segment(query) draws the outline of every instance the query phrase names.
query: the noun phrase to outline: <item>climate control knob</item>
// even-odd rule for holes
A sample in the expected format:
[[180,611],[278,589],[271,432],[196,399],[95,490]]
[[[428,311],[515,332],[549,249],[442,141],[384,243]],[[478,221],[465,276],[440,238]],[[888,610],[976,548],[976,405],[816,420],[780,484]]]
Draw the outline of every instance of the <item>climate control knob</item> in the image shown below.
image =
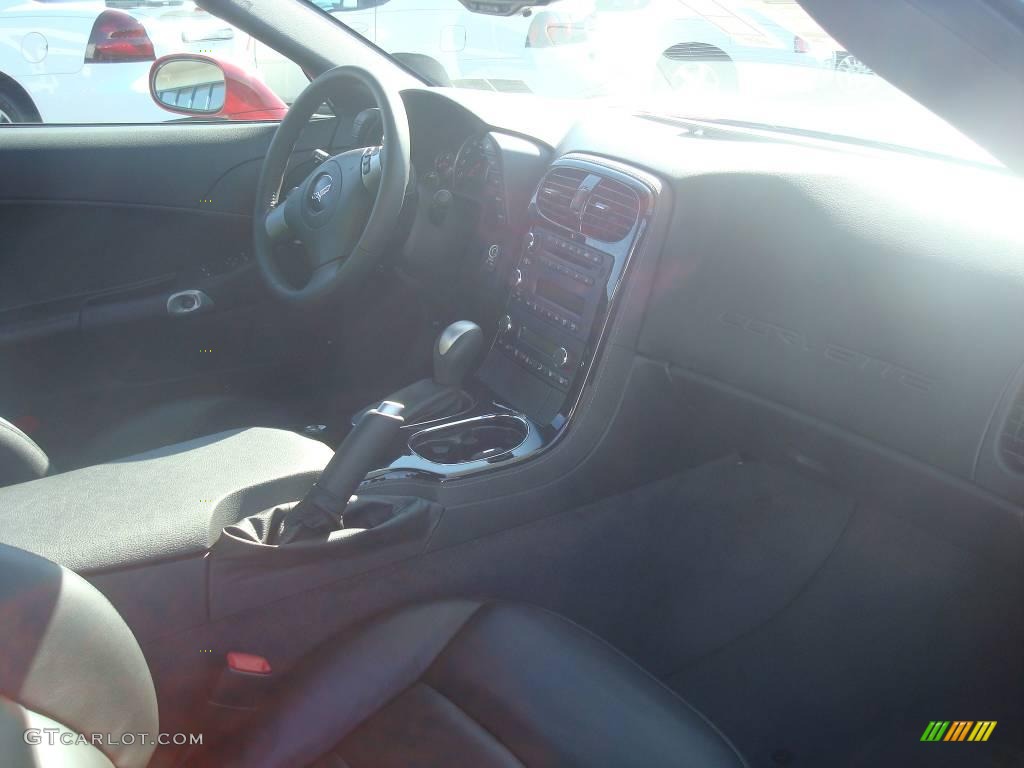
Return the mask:
[[514,285],[518,287],[522,285],[525,279],[524,275],[521,269],[516,268],[513,273]]
[[567,366],[569,359],[569,353],[565,347],[559,347],[553,354],[553,358],[556,365],[561,368]]

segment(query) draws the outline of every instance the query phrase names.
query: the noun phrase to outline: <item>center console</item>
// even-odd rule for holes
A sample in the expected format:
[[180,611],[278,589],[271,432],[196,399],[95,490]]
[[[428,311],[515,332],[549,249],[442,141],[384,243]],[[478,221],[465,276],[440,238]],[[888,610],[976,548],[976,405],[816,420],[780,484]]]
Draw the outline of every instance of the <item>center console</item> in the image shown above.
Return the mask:
[[492,469],[529,457],[553,443],[568,425],[602,347],[617,295],[627,275],[631,256],[641,240],[655,206],[657,182],[640,171],[600,158],[570,153],[550,166],[530,199],[525,231],[508,278],[507,300],[483,363],[465,387],[474,404],[456,418],[406,426],[401,455],[370,476],[369,482],[410,473],[425,474],[444,479]]
[[[289,432],[255,429],[219,434],[134,457],[4,489],[5,540],[86,573],[153,567],[153,589],[158,592],[170,570],[183,583],[200,584],[206,577],[194,560],[209,552],[210,588],[194,591],[198,598],[182,602],[190,616],[225,614],[297,588],[298,582],[283,580],[270,587],[282,568],[310,568],[309,580],[336,578],[338,553],[347,552],[345,567],[354,572],[420,551],[441,513],[434,502],[398,497],[384,501],[372,492],[375,482],[414,476],[441,482],[526,461],[551,447],[569,427],[599,359],[633,253],[642,237],[655,204],[657,184],[638,171],[595,158],[568,154],[550,167],[532,196],[516,262],[508,265],[509,285],[498,328],[486,335],[472,322],[453,323],[437,340],[434,379],[402,389],[402,402],[379,402],[362,416],[337,451]],[[260,589],[244,594],[234,587],[242,583],[261,583]],[[352,491],[357,488],[364,505],[351,508]],[[324,520],[317,510],[337,512],[338,520]]]
[[[545,486],[568,464],[555,455],[522,473],[509,472],[480,483],[444,483],[478,473],[498,471],[540,456],[576,426],[562,453],[581,455],[572,443],[597,444],[586,439],[610,410],[582,408],[603,392],[616,399],[616,356],[605,353],[612,321],[627,285],[631,261],[653,217],[659,188],[655,178],[608,160],[571,153],[550,166],[530,198],[524,221],[508,234],[519,244],[490,274],[507,281],[505,294],[491,309],[501,321],[484,332],[473,322],[452,323],[437,339],[433,378],[400,389],[402,402],[378,401],[359,417],[338,451],[291,432],[255,428],[213,435],[120,460],[2,489],[0,516],[5,542],[35,552],[84,574],[112,601],[146,648],[159,689],[179,713],[202,706],[202,722],[212,723],[221,709],[242,717],[248,709],[220,698],[224,670],[216,658],[246,638],[246,628],[285,616],[315,617],[295,628],[282,622],[274,664],[308,650],[335,626],[331,606],[344,599],[347,620],[375,601],[389,599],[390,573],[368,603],[356,587],[371,581],[377,571],[482,535],[480,521],[492,531],[508,529],[532,516],[521,494]],[[465,491],[486,499],[489,515],[476,515],[481,505],[464,501]],[[598,364],[603,362],[603,387],[592,386]],[[410,476],[430,483],[402,483]]]
[[586,356],[587,346],[594,324],[606,299],[608,282],[614,258],[603,251],[589,247],[581,241],[549,229],[538,223],[527,235],[526,253],[514,273],[515,285],[508,313],[503,317],[497,346],[530,372],[559,391],[567,391],[572,383],[572,376]]

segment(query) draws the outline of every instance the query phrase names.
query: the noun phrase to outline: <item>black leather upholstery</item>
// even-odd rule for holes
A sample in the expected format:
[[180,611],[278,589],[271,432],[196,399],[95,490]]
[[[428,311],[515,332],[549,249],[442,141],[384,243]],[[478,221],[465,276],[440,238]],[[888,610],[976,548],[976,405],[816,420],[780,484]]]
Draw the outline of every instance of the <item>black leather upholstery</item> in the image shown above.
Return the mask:
[[[667,766],[742,768],[745,764],[731,744],[706,719],[628,659],[585,630],[546,610],[513,604],[448,601],[420,605],[397,611],[328,643],[290,674],[271,708],[236,741],[232,756],[217,755],[215,765],[242,768],[419,768],[463,766],[478,768],[577,766],[581,768],[657,768]],[[133,635],[112,606],[95,588],[73,573],[38,556],[0,544],[0,752],[5,766],[104,768],[143,768],[151,757],[158,728],[156,698],[146,662]],[[83,734],[110,734],[99,745],[33,746],[24,739],[25,728],[48,728]],[[137,737],[126,746],[126,734],[149,734],[148,743]]]
[[742,758],[714,726],[637,665],[588,632],[561,617],[539,609],[517,604],[458,602],[419,605],[381,619],[312,655],[295,675],[274,708],[243,740],[240,766],[304,766],[358,768],[450,766],[566,766],[628,768],[743,766]]
[[0,540],[42,556],[80,573],[139,566],[161,560],[202,555],[219,536],[222,528],[260,510],[303,497],[334,453],[324,444],[290,431],[260,428],[218,433],[31,482],[0,489]]
[[0,486],[23,482],[45,476],[49,469],[49,460],[45,452],[26,434],[8,421],[0,418]]
[[[59,472],[94,465],[212,434],[238,428],[262,426],[292,428],[301,422],[301,414],[293,405],[257,399],[219,395],[208,395],[180,399],[141,410],[104,429],[71,455],[59,456]],[[40,478],[48,474],[52,464],[46,453],[28,436],[12,424],[0,418],[0,487]]]
[[[120,768],[142,768],[148,762],[154,747],[136,734],[148,734],[155,740],[158,726],[157,702],[149,669],[133,634],[104,596],[78,575],[38,556],[0,544],[0,753],[3,765],[72,766],[101,766],[112,762]],[[27,745],[24,729],[56,727],[87,735],[108,734],[99,746]]]

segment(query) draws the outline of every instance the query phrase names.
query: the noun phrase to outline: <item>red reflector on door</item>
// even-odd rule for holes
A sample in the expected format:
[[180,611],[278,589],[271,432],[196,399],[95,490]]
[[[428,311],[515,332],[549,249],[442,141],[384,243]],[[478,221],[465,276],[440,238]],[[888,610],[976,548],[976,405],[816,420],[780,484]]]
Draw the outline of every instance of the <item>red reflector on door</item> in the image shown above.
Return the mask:
[[251,654],[236,652],[230,652],[226,655],[229,668],[235,671],[253,674],[271,674],[271,667],[268,661],[263,657]]

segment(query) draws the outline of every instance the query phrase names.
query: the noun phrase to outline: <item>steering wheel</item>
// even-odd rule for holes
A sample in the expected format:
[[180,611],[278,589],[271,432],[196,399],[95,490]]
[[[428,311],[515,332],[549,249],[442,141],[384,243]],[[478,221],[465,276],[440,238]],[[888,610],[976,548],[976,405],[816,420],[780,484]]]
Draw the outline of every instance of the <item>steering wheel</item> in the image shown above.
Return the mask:
[[[311,82],[298,97],[276,131],[265,158],[258,183],[253,224],[254,255],[269,289],[279,297],[294,302],[313,302],[358,283],[378,261],[395,233],[410,174],[410,141],[408,120],[401,96],[385,87],[374,75],[359,67],[347,66],[330,69]],[[381,111],[383,127],[383,148],[363,148],[347,151],[324,160],[279,204],[285,172],[297,140],[318,106],[352,83],[360,84],[372,95]],[[286,240],[300,240],[310,279],[300,287],[295,286],[275,260],[274,243]]]

